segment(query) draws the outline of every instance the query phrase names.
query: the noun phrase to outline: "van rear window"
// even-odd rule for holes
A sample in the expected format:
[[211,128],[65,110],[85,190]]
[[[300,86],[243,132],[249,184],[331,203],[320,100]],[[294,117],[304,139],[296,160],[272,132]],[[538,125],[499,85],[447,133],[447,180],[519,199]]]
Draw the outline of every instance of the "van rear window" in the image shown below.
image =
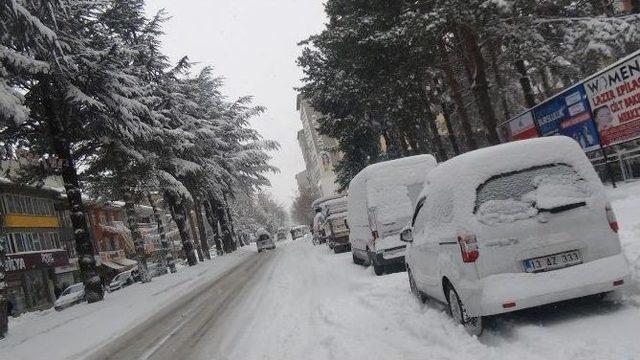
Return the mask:
[[510,222],[534,216],[540,211],[559,212],[584,205],[591,194],[591,190],[587,183],[569,164],[550,164],[493,176],[477,188],[474,212],[482,217],[483,222]]

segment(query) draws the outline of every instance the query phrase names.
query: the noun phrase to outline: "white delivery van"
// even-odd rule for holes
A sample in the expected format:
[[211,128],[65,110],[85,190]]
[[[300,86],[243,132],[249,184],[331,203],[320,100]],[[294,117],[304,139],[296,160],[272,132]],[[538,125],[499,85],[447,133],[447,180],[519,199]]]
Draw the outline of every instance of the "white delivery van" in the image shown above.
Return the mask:
[[630,281],[630,272],[617,235],[618,225],[601,181],[581,148],[573,139],[561,135],[504,144],[466,153],[444,162],[429,173],[412,219],[412,226],[402,230],[401,239],[409,243],[405,257],[411,291],[423,300],[425,295],[447,304],[454,319],[465,326],[470,333],[480,334],[483,317],[595,294],[607,293],[620,288]]
[[404,262],[405,243],[401,242],[399,236],[400,230],[410,222],[414,206],[418,196],[422,190],[424,179],[428,172],[436,166],[436,159],[431,155],[418,155],[374,164],[365,168],[354,177],[350,183],[348,194],[348,214],[349,238],[354,264],[372,264],[376,275],[383,275],[386,266],[394,264],[400,264]]

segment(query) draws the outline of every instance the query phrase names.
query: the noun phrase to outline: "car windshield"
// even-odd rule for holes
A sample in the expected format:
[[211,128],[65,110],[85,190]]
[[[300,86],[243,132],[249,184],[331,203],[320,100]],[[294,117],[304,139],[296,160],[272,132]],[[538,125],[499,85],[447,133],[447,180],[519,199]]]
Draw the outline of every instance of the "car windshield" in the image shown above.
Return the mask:
[[75,284],[65,289],[63,293],[61,294],[62,296],[67,295],[73,293],[79,292],[85,289],[83,284]]
[[266,241],[270,239],[270,236],[265,234],[263,234],[259,236],[259,240],[262,241]]
[[131,275],[128,273],[121,273],[114,278],[112,282],[117,282],[122,281],[128,278]]
[[494,176],[478,187],[477,191],[474,211],[481,221],[490,223],[511,222],[532,217],[541,211],[558,212],[585,205],[591,194],[591,190],[587,182],[570,166],[566,164],[549,164]]

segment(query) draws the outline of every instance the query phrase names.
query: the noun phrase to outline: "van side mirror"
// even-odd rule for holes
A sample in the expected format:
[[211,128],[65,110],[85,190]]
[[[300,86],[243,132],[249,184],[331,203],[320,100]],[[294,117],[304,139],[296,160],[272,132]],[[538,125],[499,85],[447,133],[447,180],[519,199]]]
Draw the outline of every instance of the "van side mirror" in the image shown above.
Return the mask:
[[347,219],[344,219],[344,223],[346,228],[349,229],[350,229],[349,226]]
[[403,228],[400,234],[400,240],[404,242],[410,243],[413,242],[412,227],[408,226]]

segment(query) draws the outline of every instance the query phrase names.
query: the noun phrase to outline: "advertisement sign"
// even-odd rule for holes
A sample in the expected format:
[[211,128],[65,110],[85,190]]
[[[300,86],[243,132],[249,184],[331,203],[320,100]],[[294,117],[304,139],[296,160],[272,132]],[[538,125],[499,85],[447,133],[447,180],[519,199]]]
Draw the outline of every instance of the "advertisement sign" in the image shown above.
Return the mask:
[[497,129],[501,142],[506,142],[526,139],[538,137],[538,132],[534,122],[532,113],[528,111],[501,125]]
[[599,133],[602,146],[609,146],[631,140],[640,137],[640,53],[614,66],[609,70],[586,81],[584,85]]
[[585,152],[599,149],[599,140],[597,130],[591,114],[590,107],[584,87],[580,84],[535,107],[533,112],[542,136],[559,135],[564,135],[572,138],[578,142]]
[[68,254],[64,249],[59,251],[51,251],[35,253],[9,254],[6,256],[5,265],[5,270],[8,272],[12,272],[30,270],[42,268],[69,266],[69,259]]

